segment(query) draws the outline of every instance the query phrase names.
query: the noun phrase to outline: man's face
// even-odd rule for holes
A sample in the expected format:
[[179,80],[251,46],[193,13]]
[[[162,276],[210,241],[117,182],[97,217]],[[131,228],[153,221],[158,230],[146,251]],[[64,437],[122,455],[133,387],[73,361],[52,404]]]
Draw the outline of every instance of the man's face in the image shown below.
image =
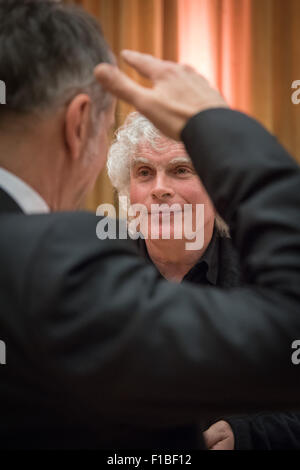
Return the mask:
[[[130,200],[131,204],[142,204],[146,206],[148,213],[148,228],[151,223],[151,206],[154,204],[166,204],[170,206],[176,203],[183,209],[185,204],[189,204],[192,209],[193,231],[195,228],[196,212],[196,204],[204,204],[204,230],[212,226],[215,215],[215,211],[212,203],[205,189],[196,173],[191,161],[184,148],[183,144],[175,142],[163,138],[157,143],[160,150],[156,151],[149,143],[143,141],[138,145],[137,152],[131,158],[131,165]],[[170,229],[172,239],[172,228],[174,234],[174,217],[171,212],[171,218]],[[162,225],[162,216],[158,222]]]

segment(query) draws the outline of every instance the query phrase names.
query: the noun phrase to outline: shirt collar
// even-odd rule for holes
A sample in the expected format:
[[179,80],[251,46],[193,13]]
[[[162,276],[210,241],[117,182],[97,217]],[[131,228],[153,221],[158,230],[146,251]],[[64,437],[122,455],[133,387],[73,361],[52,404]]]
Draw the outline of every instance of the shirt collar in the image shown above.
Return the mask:
[[26,214],[42,213],[46,213],[50,212],[49,207],[42,197],[31,187],[18,177],[12,173],[3,168],[0,168],[0,186],[20,207]]
[[[219,240],[220,236],[215,226],[214,228],[211,240],[206,250],[202,256],[197,262],[184,277],[183,281],[187,280],[196,282],[198,278],[204,275],[208,282],[216,287],[219,273]],[[148,253],[145,240],[140,238],[137,241],[138,247],[140,254],[144,256],[149,262],[153,264],[153,263]]]
[[206,279],[213,285],[217,285],[219,266],[219,234],[215,226],[214,228],[213,234],[210,242],[206,250],[202,256],[199,260],[186,276],[193,277],[193,273],[203,269],[204,265],[206,269]]

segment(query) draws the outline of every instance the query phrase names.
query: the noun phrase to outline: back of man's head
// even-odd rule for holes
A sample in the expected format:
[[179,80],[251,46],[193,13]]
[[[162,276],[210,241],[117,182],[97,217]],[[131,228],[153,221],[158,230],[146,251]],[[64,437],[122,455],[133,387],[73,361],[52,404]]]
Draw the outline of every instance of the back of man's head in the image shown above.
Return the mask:
[[0,128],[8,113],[18,114],[38,112],[52,109],[71,100],[78,93],[83,92],[89,94],[92,100],[93,106],[92,115],[96,118],[99,113],[108,106],[109,97],[96,82],[93,75],[93,70],[97,63],[114,61],[113,56],[103,37],[100,27],[94,18],[80,8],[52,0],[0,0],[0,79],[6,84],[6,106],[0,106]]

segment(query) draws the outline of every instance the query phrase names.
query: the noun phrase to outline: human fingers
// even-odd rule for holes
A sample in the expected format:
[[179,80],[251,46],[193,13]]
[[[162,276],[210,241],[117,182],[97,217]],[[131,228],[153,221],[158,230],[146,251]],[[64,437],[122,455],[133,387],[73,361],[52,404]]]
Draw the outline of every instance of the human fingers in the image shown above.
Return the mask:
[[177,65],[172,62],[168,61],[164,61],[154,57],[151,55],[130,50],[122,50],[121,55],[128,64],[142,75],[147,78],[153,81],[155,80],[155,78],[165,71],[167,67],[173,67]]
[[109,91],[117,97],[126,101],[134,106],[139,102],[144,95],[147,94],[147,89],[143,87],[131,79],[125,74],[116,66],[106,63],[102,63],[95,68],[94,73],[97,79],[105,90]]

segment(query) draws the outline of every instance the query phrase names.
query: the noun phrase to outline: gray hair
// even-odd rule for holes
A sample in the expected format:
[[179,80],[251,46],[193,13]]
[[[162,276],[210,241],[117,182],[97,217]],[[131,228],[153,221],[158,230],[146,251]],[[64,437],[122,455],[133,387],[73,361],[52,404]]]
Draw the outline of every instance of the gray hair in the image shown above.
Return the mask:
[[[134,112],[129,114],[124,123],[117,131],[113,142],[108,153],[107,167],[108,175],[112,184],[120,196],[125,196],[130,203],[129,191],[130,185],[130,157],[135,154],[138,144],[143,140],[147,141],[154,150],[163,150],[160,140],[168,141],[181,146],[185,150],[183,143],[176,142],[166,137],[146,118],[138,112]],[[215,219],[216,226],[221,236],[229,237],[229,227],[217,212]]]
[[0,79],[4,81],[7,89],[6,100],[6,105],[0,107],[0,119],[5,116],[7,112],[18,113],[32,113],[55,108],[70,101],[77,94],[82,92],[89,94],[92,100],[92,118],[94,122],[101,112],[109,105],[111,98],[109,94],[103,91],[94,77],[94,67],[100,62],[114,62],[113,55],[105,41],[99,25],[95,19],[81,8],[71,5],[67,5],[55,0],[6,0],[0,3]]

